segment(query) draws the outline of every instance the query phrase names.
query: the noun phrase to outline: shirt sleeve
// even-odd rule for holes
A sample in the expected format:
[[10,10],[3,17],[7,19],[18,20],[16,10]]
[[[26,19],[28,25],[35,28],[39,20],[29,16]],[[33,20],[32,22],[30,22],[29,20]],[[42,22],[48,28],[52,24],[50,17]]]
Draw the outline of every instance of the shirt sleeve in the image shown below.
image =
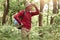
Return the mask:
[[35,12],[31,12],[31,15],[34,16],[39,14],[39,10],[37,8]]
[[18,12],[15,16],[14,14],[14,17],[20,25],[21,23],[20,17],[23,16],[23,11],[20,11],[22,12]]

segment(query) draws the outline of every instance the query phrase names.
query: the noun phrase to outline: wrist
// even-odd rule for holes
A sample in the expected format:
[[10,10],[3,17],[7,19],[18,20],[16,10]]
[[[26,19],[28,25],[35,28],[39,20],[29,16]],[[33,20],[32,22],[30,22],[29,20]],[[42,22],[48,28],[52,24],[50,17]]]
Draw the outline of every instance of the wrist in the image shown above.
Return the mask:
[[35,3],[34,5],[33,3],[32,6],[36,7]]
[[23,26],[23,23],[20,24]]

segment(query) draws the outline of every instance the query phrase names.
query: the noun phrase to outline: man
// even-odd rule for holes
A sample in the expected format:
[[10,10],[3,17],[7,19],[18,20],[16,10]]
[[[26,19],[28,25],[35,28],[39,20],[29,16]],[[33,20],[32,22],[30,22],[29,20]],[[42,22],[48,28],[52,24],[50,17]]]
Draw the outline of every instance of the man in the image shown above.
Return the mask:
[[[18,23],[24,27],[21,28],[22,40],[29,40],[29,34],[31,27],[31,17],[39,14],[39,11],[35,4],[27,3],[26,4],[26,9],[19,12],[15,15],[14,14],[15,21],[16,19]],[[36,11],[34,12],[32,12],[32,7],[35,7]],[[22,21],[21,19],[20,21],[20,17],[23,17]],[[25,11],[25,16],[24,13]],[[24,15],[24,18],[23,16]]]

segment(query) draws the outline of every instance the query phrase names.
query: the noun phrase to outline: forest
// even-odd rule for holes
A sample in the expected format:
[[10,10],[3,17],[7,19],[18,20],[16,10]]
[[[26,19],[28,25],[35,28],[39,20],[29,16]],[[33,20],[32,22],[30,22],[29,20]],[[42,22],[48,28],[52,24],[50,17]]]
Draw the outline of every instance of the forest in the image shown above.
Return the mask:
[[[29,33],[30,37],[30,40],[60,40],[60,0],[0,0],[0,40],[22,40],[21,37],[21,30],[17,29],[14,25],[13,19],[14,21],[13,15],[20,11],[25,9],[25,5],[26,1],[27,1],[36,5],[37,5],[37,6],[40,11],[39,10],[39,15],[34,16],[32,17],[32,21],[31,25],[32,23],[31,27],[32,27],[30,31],[30,35]],[[33,9],[34,9],[34,8],[33,7]]]

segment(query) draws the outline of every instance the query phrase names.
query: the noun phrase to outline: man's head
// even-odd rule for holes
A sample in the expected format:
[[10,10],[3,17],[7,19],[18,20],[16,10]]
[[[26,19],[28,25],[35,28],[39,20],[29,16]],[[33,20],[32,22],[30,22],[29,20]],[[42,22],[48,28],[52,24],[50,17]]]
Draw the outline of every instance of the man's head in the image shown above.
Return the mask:
[[31,11],[32,9],[32,4],[28,2],[25,4],[26,8],[27,11]]

